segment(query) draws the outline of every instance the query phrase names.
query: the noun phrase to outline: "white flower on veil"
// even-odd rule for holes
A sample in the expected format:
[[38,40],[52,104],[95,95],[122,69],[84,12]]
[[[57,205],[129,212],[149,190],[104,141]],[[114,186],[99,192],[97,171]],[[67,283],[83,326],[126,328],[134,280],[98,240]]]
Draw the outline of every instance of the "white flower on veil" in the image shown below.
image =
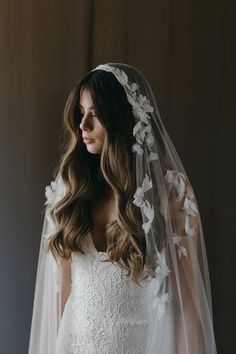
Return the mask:
[[[52,234],[54,234],[56,230],[56,226],[52,217],[51,212],[53,206],[60,200],[64,197],[66,190],[66,188],[61,176],[59,176],[55,181],[51,181],[50,185],[46,186],[45,188],[45,192],[46,200],[45,205],[47,205],[47,208],[45,212],[45,217],[47,221],[47,233],[43,235],[44,239],[47,239],[48,240]],[[45,246],[48,242],[45,240]]]
[[144,199],[144,193],[148,191],[148,190],[152,188],[152,182],[148,175],[146,175],[143,181],[142,186],[143,187],[138,186],[134,195],[134,198],[133,203],[137,206],[141,208],[144,214],[148,219],[148,221],[147,222],[142,224],[142,227],[146,234],[147,233],[148,233],[150,229],[152,221],[153,221],[154,217],[154,210],[150,203],[147,199]]
[[150,148],[152,146],[154,142],[154,138],[152,134],[150,133],[148,133],[145,138],[146,145],[147,144]]
[[150,119],[151,117],[147,114],[153,112],[153,108],[150,104],[149,100],[146,97],[146,96],[139,94],[138,97],[135,91],[132,96],[129,97],[129,101],[132,105],[133,106],[133,110],[134,116],[138,118],[142,121],[147,124],[149,124],[147,118]]
[[[188,185],[186,189],[185,177],[182,173],[178,173],[174,170],[168,170],[164,178],[170,185],[174,185],[178,194],[176,201],[181,201],[185,195],[183,204],[184,216],[184,228],[185,232],[188,237],[194,237],[196,230],[196,226],[190,226],[189,219],[190,216],[195,217],[198,213],[195,203],[193,201],[194,194],[192,190]],[[174,233],[172,238],[174,243],[177,247],[177,252],[180,259],[183,256],[187,257],[187,251],[185,247],[181,244],[182,238],[178,234]]]
[[179,175],[174,183],[178,194],[178,196],[177,200],[181,201],[184,195],[185,189],[185,182],[181,174],[180,177]]
[[174,244],[177,244],[175,245],[179,246],[181,239],[180,235],[179,237],[175,232],[173,238]]
[[155,272],[155,276],[150,282],[150,287],[152,299],[152,305],[154,309],[157,309],[157,316],[160,321],[162,317],[167,310],[167,306],[170,300],[168,293],[165,292],[161,294],[164,290],[163,286],[165,278],[169,275],[170,271],[170,270],[166,262],[165,250],[164,249],[161,253],[157,251],[158,262],[158,266],[156,268]]
[[196,216],[198,212],[197,213],[197,209],[195,203],[192,201],[187,197],[186,196],[184,203],[184,208],[187,214],[192,216]]
[[[161,253],[157,251],[158,258],[158,262],[159,264],[156,269],[155,272],[155,274],[156,278],[160,280],[160,283],[161,285],[165,277],[167,277],[170,272],[170,270],[166,262],[166,257],[164,251],[164,249]],[[159,292],[159,289],[157,289],[157,292]]]
[[152,182],[149,178],[147,174],[143,180],[142,187],[138,186],[134,195],[134,199],[133,203],[137,206],[139,207],[143,207],[145,206],[144,197],[144,193],[148,191],[151,187],[152,189]]
[[186,215],[185,222],[185,231],[187,235],[187,236],[191,237],[195,235],[195,233],[196,227],[194,226],[191,227],[189,223],[189,217],[190,216]]
[[[127,96],[129,102],[132,106],[133,114],[138,120],[133,129],[133,134],[136,139],[136,143],[132,147],[132,152],[134,152],[141,156],[143,155],[144,151],[143,147],[142,147],[144,140],[148,148],[151,150],[151,145],[152,147],[154,142],[154,138],[151,132],[151,126],[148,119],[151,119],[150,113],[154,112],[154,107],[150,103],[149,99],[145,95],[139,94],[138,95],[136,91],[140,88],[136,83],[129,83],[127,74],[122,70],[118,68],[114,69],[106,67],[106,70],[113,72],[117,79],[122,85],[125,88]],[[159,159],[158,153],[151,151],[147,159],[149,163],[155,160]],[[104,65],[100,65],[101,68],[104,68]]]
[[153,221],[154,217],[154,210],[149,201],[147,200],[145,200],[145,203],[143,207],[143,211],[145,215],[148,219],[148,221],[147,222],[142,224],[142,228],[144,229],[145,233],[148,233],[150,229],[152,221]]
[[57,182],[56,181],[52,181],[49,185],[45,187],[45,192],[46,200],[45,205],[52,204],[54,197],[57,186]]
[[157,309],[157,316],[159,320],[161,320],[163,316],[167,311],[167,308],[170,301],[170,298],[168,293],[166,293],[160,296],[156,296],[153,302],[153,308],[156,309]]
[[148,157],[148,162],[150,162],[154,160],[158,160],[159,158],[159,157],[158,153],[155,153],[151,151]]
[[180,246],[179,245],[177,252],[178,250],[178,254],[179,258],[181,258],[183,254],[186,258],[187,256],[187,252],[185,248],[186,247]]
[[144,151],[140,144],[136,143],[134,144],[133,144],[132,148],[132,152],[137,152],[138,155],[142,155]]

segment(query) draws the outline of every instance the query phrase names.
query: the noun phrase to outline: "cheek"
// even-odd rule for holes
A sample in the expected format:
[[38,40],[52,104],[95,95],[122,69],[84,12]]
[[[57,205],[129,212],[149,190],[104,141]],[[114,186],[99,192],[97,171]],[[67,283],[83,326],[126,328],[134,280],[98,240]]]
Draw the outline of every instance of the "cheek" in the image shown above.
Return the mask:
[[104,141],[105,137],[105,130],[103,129],[101,133],[102,140]]
[[104,127],[100,125],[99,130],[99,131],[98,135],[100,140],[104,141],[105,137],[105,131]]

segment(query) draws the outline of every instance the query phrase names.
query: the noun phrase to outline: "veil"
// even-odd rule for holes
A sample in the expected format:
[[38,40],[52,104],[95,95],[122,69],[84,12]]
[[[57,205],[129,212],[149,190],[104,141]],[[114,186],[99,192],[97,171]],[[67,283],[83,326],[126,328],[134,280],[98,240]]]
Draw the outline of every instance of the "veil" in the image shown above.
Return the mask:
[[56,229],[56,226],[50,212],[52,208],[58,201],[62,199],[66,191],[65,185],[62,180],[60,173],[59,172],[54,182],[53,180],[50,185],[45,188],[46,201],[45,203],[46,207],[42,230],[39,253],[35,289],[31,327],[28,354],[54,354],[56,351],[56,341],[61,319],[62,311],[62,295],[64,290],[62,284],[62,263],[60,259],[55,259],[50,251],[48,251],[48,243],[50,236],[54,234]]
[[[146,287],[149,301],[147,307],[149,319],[149,336],[145,354],[216,354],[216,347],[214,338],[211,293],[207,258],[200,215],[195,195],[193,189],[176,150],[162,122],[154,95],[148,81],[140,71],[130,65],[119,63],[109,63],[96,66],[95,70],[104,70],[112,73],[123,87],[133,110],[134,120],[133,134],[137,142],[132,147],[132,152],[135,156],[136,176],[136,189],[133,200],[134,205],[139,208],[142,216],[142,227],[145,233],[146,245],[146,256],[145,261],[149,271],[148,276],[142,279],[141,285]],[[54,258],[47,248],[47,241],[55,230],[56,226],[49,213],[51,207],[63,197],[66,190],[59,170],[57,177],[46,189],[46,208],[39,254],[31,328],[28,354],[55,354],[57,334],[62,316],[61,307],[62,295],[64,291],[62,279],[62,263]]]

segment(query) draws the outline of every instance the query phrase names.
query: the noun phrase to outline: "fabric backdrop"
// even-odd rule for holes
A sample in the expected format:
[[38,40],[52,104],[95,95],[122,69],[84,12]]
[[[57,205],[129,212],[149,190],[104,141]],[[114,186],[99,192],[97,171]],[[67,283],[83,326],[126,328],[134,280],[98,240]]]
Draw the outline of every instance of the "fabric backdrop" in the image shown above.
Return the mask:
[[27,0],[16,1],[0,0],[0,158],[1,164],[0,197],[0,282],[1,286],[0,299],[0,354],[27,354],[37,262],[43,217],[41,210],[45,201],[44,188],[51,180],[53,168],[58,158],[58,146],[63,107],[69,91],[86,72],[102,62],[124,62],[137,67],[147,76],[154,90],[163,121],[177,149],[194,188],[202,218],[210,270],[214,313],[215,331],[219,354],[227,354],[232,352],[235,328],[235,299],[236,295],[234,278],[236,265],[235,210],[235,133],[235,117],[236,111],[235,94],[236,54],[234,45],[235,39],[235,1],[221,1],[121,0],[70,0],[33,1]]

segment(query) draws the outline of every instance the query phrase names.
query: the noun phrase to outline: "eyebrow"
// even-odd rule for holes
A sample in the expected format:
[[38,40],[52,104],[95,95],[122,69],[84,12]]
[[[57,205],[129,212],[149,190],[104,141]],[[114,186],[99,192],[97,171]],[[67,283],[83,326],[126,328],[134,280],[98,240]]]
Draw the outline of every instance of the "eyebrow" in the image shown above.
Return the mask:
[[[90,108],[89,106],[89,109],[95,109],[95,106],[93,104]],[[82,105],[79,103],[79,106],[84,109]]]

